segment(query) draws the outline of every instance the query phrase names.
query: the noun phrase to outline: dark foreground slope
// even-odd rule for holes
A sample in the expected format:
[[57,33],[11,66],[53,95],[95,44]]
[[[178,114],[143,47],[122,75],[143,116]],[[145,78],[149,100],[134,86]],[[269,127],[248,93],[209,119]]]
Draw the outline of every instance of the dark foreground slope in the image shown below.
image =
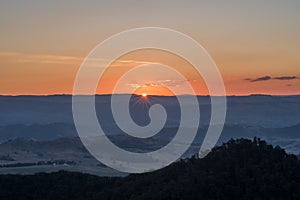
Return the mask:
[[195,157],[178,162],[158,171],[137,175],[133,175],[123,178],[115,178],[99,177],[85,174],[68,172],[63,171],[49,174],[44,173],[24,176],[18,175],[4,175],[0,176],[0,199],[118,199],[116,200],[125,199],[300,199],[300,163],[296,156],[287,154],[284,150],[278,147],[274,148],[263,141],[256,139],[252,140],[241,139],[237,140],[232,140],[221,146],[214,148],[212,152],[202,160]]

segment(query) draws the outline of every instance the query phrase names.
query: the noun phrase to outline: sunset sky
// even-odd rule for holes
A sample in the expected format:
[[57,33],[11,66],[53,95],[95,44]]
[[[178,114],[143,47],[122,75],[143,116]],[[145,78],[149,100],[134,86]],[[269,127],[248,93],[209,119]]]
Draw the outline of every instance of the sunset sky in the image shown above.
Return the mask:
[[[14,0],[5,0],[0,2],[0,94],[4,95],[43,94],[71,94],[76,74],[83,60],[95,46],[112,35],[132,28],[152,26],[174,29],[190,36],[202,45],[209,53],[219,68],[223,78],[227,95],[246,95],[256,93],[281,95],[294,94],[300,94],[300,4],[300,0],[283,0],[215,1],[189,1],[159,0],[147,1],[143,0],[129,1],[102,0],[94,1],[64,0],[60,1]],[[196,94],[207,95],[207,90],[200,77],[194,77],[191,66],[179,58],[165,52],[149,51],[133,52],[121,57],[112,64],[111,69],[103,80],[103,85],[108,87],[99,88],[98,93],[110,93],[110,87],[119,77],[122,71],[146,62],[154,62],[161,61],[185,72],[190,83],[198,87]],[[124,93],[127,87],[149,87],[148,94],[169,94],[161,85],[175,84],[180,88],[180,81],[172,80],[172,76],[166,72],[165,77],[151,80],[146,78],[147,73],[141,72],[124,84]]]

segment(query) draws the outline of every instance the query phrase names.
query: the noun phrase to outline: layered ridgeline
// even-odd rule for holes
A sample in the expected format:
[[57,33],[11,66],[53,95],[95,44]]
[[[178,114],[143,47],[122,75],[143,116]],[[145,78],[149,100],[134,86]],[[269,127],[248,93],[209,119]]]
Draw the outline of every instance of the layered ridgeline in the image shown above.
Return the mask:
[[[53,96],[0,96],[0,174],[33,174],[39,172],[52,172],[60,170],[76,171],[103,176],[121,176],[125,175],[103,165],[93,158],[87,151],[79,139],[73,122],[72,111],[72,97],[68,95],[55,95]],[[231,138],[252,138],[256,136],[270,142],[273,146],[280,145],[289,153],[300,154],[300,96],[280,96],[252,95],[243,97],[233,96],[227,98],[228,105],[225,125],[217,145],[220,145]],[[169,143],[176,133],[180,120],[180,109],[176,97],[152,96],[147,96],[147,103],[144,103],[140,96],[133,95],[129,104],[132,118],[139,125],[146,125],[150,121],[148,113],[149,107],[154,104],[161,104],[166,108],[168,115],[167,123],[160,133],[148,139],[138,139],[123,133],[118,127],[113,119],[110,109],[111,95],[97,95],[96,100],[96,108],[100,123],[109,138],[121,148],[133,152],[147,152],[157,150]],[[189,157],[198,152],[208,127],[210,116],[210,98],[206,96],[198,96],[201,118],[197,136],[192,145],[182,158]]]
[[274,147],[256,138],[253,140],[245,139],[231,140],[218,147],[215,147],[205,158],[201,159],[194,157],[176,162],[167,167],[157,171],[138,175],[130,175],[123,178],[99,177],[86,174],[62,171],[48,174],[44,173],[32,175],[0,175],[0,199],[7,199],[108,199],[112,200],[127,199],[300,199],[300,162],[296,155],[288,154],[278,146]]
[[[288,152],[296,154],[300,154],[300,96],[280,96],[252,95],[250,96],[231,96],[227,98],[227,113],[225,127],[222,133],[218,144],[227,141],[231,138],[252,138],[256,136],[266,140],[274,145],[280,145]],[[62,138],[72,138],[78,136],[73,122],[72,111],[72,97],[69,95],[56,95],[52,96],[0,96],[0,143],[19,138],[38,141],[45,141],[54,140]],[[153,137],[159,140],[164,144],[168,142],[174,135],[180,122],[180,109],[176,97],[152,96],[147,97],[149,102],[144,105],[140,98],[141,97],[133,95],[130,104],[131,115],[134,121],[140,125],[145,125],[149,123],[148,109],[151,104],[161,104],[167,109],[168,117],[166,126],[162,131],[161,137]],[[110,95],[100,95],[96,97],[96,108],[100,123],[107,135],[122,138],[117,140],[123,141],[125,139],[124,134],[118,127],[113,119],[110,109]],[[201,143],[210,121],[211,108],[209,96],[198,96],[201,116],[200,126],[196,143]]]

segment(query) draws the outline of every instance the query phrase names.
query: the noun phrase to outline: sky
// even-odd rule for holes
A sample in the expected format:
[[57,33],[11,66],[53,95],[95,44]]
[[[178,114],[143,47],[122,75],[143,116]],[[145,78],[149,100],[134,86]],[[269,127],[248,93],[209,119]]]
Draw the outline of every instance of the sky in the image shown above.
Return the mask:
[[[194,1],[156,0],[151,1],[139,0],[132,1],[122,0],[88,0],[84,1],[74,0],[51,1],[35,0],[20,1],[12,0],[2,0],[0,4],[0,95],[21,95],[28,94],[37,95],[60,94],[71,94],[76,74],[82,62],[92,49],[105,39],[122,31],[134,28],[151,26],[169,28],[179,31],[191,37],[204,47],[217,65],[223,78],[227,95],[271,94],[278,95],[300,94],[300,58],[299,54],[300,42],[300,0],[268,0],[264,1],[258,0],[235,0]],[[192,66],[181,59],[165,52],[149,51],[133,52],[123,56],[116,60],[99,85],[97,93],[111,93],[112,86],[126,70],[143,63],[160,61],[174,66],[185,73],[188,82],[194,86],[197,94],[202,95],[208,94],[205,84],[199,76],[194,76]],[[141,70],[122,85],[123,92],[133,88],[143,93],[146,87],[148,94],[171,95],[167,87],[171,85],[180,88],[183,84],[166,71],[163,77],[152,74],[154,78],[148,77],[149,74]],[[183,87],[181,93],[186,93]]]

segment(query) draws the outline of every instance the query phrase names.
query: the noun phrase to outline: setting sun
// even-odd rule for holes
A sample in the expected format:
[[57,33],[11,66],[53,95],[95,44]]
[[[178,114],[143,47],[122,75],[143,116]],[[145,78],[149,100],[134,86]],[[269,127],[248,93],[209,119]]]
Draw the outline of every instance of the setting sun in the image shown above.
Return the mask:
[[142,93],[142,97],[147,97],[147,94],[146,93]]

